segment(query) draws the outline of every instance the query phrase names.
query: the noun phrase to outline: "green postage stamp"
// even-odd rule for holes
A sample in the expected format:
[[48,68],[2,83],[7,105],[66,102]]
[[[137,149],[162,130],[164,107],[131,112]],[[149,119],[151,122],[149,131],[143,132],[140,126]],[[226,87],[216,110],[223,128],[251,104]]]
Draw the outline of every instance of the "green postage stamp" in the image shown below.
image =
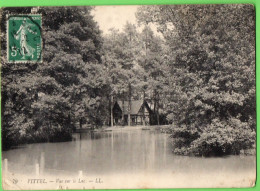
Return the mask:
[[41,32],[42,18],[40,14],[35,15],[34,13],[29,15],[8,15],[7,20],[7,58],[8,62],[22,63],[27,62],[42,62],[42,37]]

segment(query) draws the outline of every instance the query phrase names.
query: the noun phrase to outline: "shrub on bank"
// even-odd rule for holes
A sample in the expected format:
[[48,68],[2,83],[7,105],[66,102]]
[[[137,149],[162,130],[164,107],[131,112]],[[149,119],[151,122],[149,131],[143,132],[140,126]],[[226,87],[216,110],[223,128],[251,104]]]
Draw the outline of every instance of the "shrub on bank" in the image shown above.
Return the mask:
[[189,155],[188,150],[188,149],[191,144],[194,140],[198,139],[199,135],[199,133],[196,129],[192,128],[192,129],[185,127],[187,126],[182,125],[181,127],[176,128],[172,128],[172,132],[170,137],[172,138],[174,146],[174,153],[179,154]]
[[[250,127],[248,123],[242,122],[235,118],[233,118],[225,122],[217,119],[213,120],[211,124],[204,127],[198,128],[188,128],[187,126],[183,126],[180,128],[172,128],[172,135],[171,135],[173,143],[173,152],[176,154],[188,155],[203,156],[219,156],[233,154],[249,154],[254,149],[256,136],[255,130]],[[247,153],[250,149],[251,151]]]
[[60,142],[71,141],[72,139],[72,131],[69,129],[58,126],[56,127],[49,128],[45,127],[43,127],[36,129],[38,130],[28,128],[26,131],[23,131],[17,132],[15,137],[11,139],[10,137],[8,140],[3,140],[3,150],[7,150],[13,147],[15,147],[19,145],[34,143],[51,142]]
[[71,141],[72,139],[72,132],[67,130],[58,130],[54,131],[51,135],[49,139],[49,142],[60,142]]
[[11,148],[13,146],[15,146],[19,144],[20,142],[20,136],[19,131],[13,131],[11,134],[10,131],[6,132],[8,131],[3,131],[2,129],[2,138],[1,136],[2,144],[2,150],[7,150]]
[[72,133],[70,129],[61,127],[62,126],[52,126],[51,128],[47,127],[43,127],[36,130],[37,131],[33,130],[32,131],[28,130],[26,134],[24,134],[23,139],[23,143],[28,143],[47,142],[59,142],[68,141],[72,140]]

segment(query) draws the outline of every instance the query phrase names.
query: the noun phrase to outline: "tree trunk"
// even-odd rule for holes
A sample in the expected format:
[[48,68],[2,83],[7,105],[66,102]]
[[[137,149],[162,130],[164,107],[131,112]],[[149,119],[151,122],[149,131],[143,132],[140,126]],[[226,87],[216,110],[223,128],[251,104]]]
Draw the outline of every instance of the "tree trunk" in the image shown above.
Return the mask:
[[50,131],[52,128],[52,124],[50,118],[49,121],[49,126],[47,138],[47,142],[50,142]]
[[153,114],[153,118],[154,124],[155,124],[159,123],[157,121],[157,113],[156,115],[157,110],[156,107],[157,109],[157,104],[156,95],[157,93],[155,89],[154,92],[154,103]]
[[131,126],[131,115],[130,117],[131,111],[131,85],[129,82],[129,89],[128,104],[128,126]]
[[154,100],[153,98],[154,102],[154,107],[153,110],[154,108],[154,113],[156,113],[156,90],[154,90],[154,95],[153,96]]
[[125,123],[124,122],[124,117],[125,113],[124,112],[125,108],[124,107],[124,92],[123,94],[122,107],[122,123],[123,127]]
[[80,129],[82,129],[82,119],[81,117],[79,121]]
[[154,92],[154,112],[156,119],[156,124],[159,125],[160,124],[159,119],[159,94],[155,89]]
[[143,126],[145,126],[145,113],[144,115],[145,111],[145,107],[143,107]]
[[[67,123],[66,123],[69,129],[71,129],[71,113],[69,112],[68,116]],[[72,129],[74,133],[76,130],[76,128],[74,127]]]
[[113,96],[111,96],[111,100],[110,109],[111,123],[111,127],[113,127]]
[[145,127],[145,105],[144,107],[145,99],[145,90],[143,93],[143,124]]
[[159,112],[159,94],[157,94],[157,105],[156,103],[157,107],[156,109],[157,109],[156,113],[157,117],[157,125],[160,125]]

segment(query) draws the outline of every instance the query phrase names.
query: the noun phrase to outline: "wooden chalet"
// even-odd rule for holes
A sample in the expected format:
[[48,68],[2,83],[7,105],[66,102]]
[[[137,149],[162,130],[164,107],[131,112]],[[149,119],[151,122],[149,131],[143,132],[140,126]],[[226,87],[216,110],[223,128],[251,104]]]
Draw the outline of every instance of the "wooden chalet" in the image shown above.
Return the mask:
[[142,100],[133,100],[132,102],[131,100],[130,113],[129,110],[129,102],[127,101],[116,101],[113,107],[113,125],[128,125],[128,120],[130,114],[130,124],[131,126],[138,125],[150,125],[151,123],[152,111],[149,106],[147,102]]

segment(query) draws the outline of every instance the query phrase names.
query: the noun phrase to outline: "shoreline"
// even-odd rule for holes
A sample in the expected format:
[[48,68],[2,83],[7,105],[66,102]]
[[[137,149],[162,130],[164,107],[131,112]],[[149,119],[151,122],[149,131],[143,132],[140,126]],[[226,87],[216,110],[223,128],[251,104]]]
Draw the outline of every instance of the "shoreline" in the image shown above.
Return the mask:
[[119,126],[107,127],[103,127],[99,129],[96,129],[92,130],[88,128],[76,129],[75,133],[92,132],[99,132],[116,131],[124,131],[141,130],[159,130],[168,128],[172,125],[155,125],[151,126],[149,125],[145,126],[143,125],[139,125],[137,126]]

